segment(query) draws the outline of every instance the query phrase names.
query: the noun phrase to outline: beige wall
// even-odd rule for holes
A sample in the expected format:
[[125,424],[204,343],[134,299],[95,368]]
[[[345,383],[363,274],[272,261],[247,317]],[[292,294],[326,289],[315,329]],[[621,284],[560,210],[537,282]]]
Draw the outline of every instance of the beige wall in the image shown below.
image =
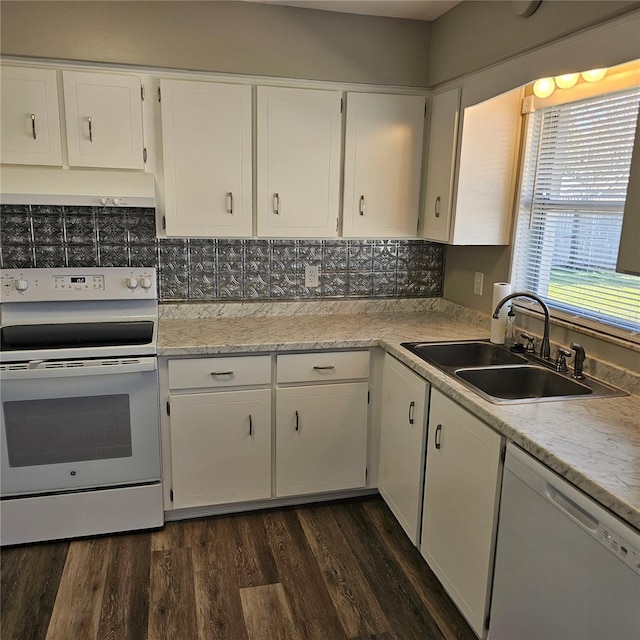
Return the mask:
[[4,0],[0,4],[1,29],[0,52],[5,55],[126,64],[169,68],[348,82],[426,87],[430,23],[239,2],[100,2],[19,2]]
[[428,86],[433,87],[557,40],[571,34],[640,8],[640,1],[602,0],[544,0],[536,12],[527,18],[517,16],[512,9],[511,2],[503,0],[485,0],[481,1],[464,1],[433,22],[429,55]]

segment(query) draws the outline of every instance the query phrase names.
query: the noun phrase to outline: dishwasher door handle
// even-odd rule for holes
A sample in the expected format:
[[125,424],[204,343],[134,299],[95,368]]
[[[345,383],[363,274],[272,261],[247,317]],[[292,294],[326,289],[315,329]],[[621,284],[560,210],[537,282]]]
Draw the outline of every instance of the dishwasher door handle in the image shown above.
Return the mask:
[[592,533],[597,534],[599,525],[599,521],[595,519],[587,512],[571,500],[552,485],[547,483],[545,494],[549,500],[562,511],[583,527]]

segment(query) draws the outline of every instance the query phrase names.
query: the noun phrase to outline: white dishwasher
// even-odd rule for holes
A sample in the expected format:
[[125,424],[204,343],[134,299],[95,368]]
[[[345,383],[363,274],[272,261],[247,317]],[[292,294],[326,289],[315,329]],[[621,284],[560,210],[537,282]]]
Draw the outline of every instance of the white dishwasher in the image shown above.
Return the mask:
[[514,445],[509,444],[505,463],[498,531],[492,601],[488,636],[490,640],[638,640],[640,636],[640,532],[621,521],[549,469]]

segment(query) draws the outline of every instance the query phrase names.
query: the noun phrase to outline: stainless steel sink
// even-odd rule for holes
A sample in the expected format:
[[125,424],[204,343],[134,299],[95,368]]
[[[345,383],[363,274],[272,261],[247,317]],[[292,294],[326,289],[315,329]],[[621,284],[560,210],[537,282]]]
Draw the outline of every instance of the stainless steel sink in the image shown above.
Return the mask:
[[523,364],[528,362],[525,357],[512,352],[500,345],[481,341],[471,341],[467,342],[407,343],[402,345],[426,361],[442,367],[460,367],[483,366],[511,364]]
[[490,402],[498,404],[509,404],[585,398],[597,398],[628,395],[626,392],[591,378],[578,381],[571,378],[570,373],[555,372],[552,362],[541,359],[534,355],[514,353],[503,346],[478,340],[453,342],[422,342],[402,343],[403,347],[452,377]]
[[459,369],[453,375],[471,384],[488,397],[504,400],[536,399],[563,396],[579,396],[592,394],[593,390],[587,386],[552,370],[534,365],[524,365],[520,366]]

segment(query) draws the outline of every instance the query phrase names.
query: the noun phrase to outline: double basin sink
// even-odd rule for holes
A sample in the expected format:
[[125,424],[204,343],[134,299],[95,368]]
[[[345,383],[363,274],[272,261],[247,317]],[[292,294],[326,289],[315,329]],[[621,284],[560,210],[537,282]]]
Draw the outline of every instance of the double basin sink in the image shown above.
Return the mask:
[[552,362],[547,362],[528,354],[513,352],[503,346],[479,340],[455,342],[409,342],[401,345],[425,361],[451,376],[490,402],[498,404],[509,404],[583,398],[596,398],[627,395],[626,392],[591,378],[578,381],[572,378],[569,372],[556,372]]

